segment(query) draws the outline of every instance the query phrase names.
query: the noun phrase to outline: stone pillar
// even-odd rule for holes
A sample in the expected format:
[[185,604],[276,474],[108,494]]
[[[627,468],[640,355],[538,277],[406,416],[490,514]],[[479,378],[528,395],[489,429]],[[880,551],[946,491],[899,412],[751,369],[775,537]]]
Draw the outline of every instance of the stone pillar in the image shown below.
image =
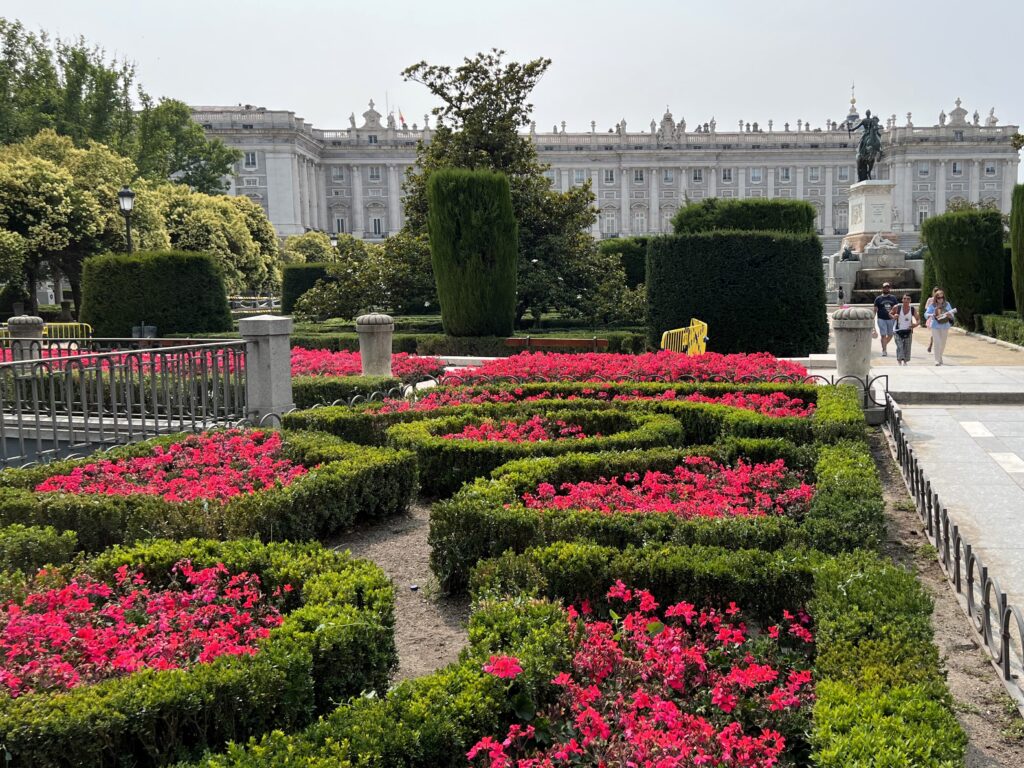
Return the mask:
[[678,207],[682,207],[686,204],[689,181],[688,170],[686,167],[679,167],[679,188]]
[[305,223],[303,219],[302,202],[302,186],[300,181],[299,164],[299,159],[294,153],[291,157],[291,169],[292,185],[294,192],[293,204],[294,216],[294,220],[300,232],[303,230]]
[[708,167],[708,197],[717,197],[717,167]]
[[560,172],[561,176],[561,190],[563,193],[569,191],[570,187],[570,170],[567,168],[562,168]]
[[796,199],[803,200],[804,198],[804,188],[805,168],[799,165],[796,169],[796,191],[795,195]]
[[629,168],[621,165],[620,170],[621,219],[620,235],[624,237],[631,233],[631,223],[630,219],[631,211],[631,204],[629,181]]
[[1012,193],[1016,177],[1016,170],[1014,160],[1006,160],[1003,171],[1002,184],[1001,207],[1002,212],[1007,214],[1011,212],[1012,202]]
[[934,215],[942,215],[946,210],[946,160],[939,160],[938,163],[936,187],[935,188],[935,206]]
[[662,233],[662,226],[660,208],[659,169],[653,167],[649,169],[650,177],[650,217],[648,223],[648,231],[652,233]]
[[365,235],[364,206],[362,187],[362,168],[358,165],[351,165],[352,198],[351,220],[351,234],[358,239],[363,239]]
[[601,171],[598,169],[591,169],[592,191],[594,195],[598,213],[592,226],[592,236],[596,239],[601,239],[601,218],[603,214],[600,202],[601,197],[600,186],[600,177]]
[[36,360],[41,358],[44,322],[40,317],[28,315],[20,315],[9,318],[8,325],[13,361]]
[[873,308],[864,306],[853,306],[836,310],[832,316],[832,324],[836,341],[837,382],[845,377],[852,377],[849,383],[853,384],[853,377],[861,382],[859,389],[863,390],[865,382],[870,370],[871,332],[875,322],[875,313]]
[[903,207],[904,219],[904,231],[911,232],[915,230],[916,214],[913,207],[913,202],[914,170],[912,162],[906,161],[904,171]]
[[979,202],[980,192],[980,160],[972,160],[970,164],[969,195],[969,202],[974,203]]
[[295,407],[292,394],[290,340],[293,324],[291,317],[272,315],[259,315],[241,319],[238,323],[240,335],[246,342],[246,416],[253,424],[261,424],[288,411]]
[[395,324],[392,317],[385,314],[373,313],[357,317],[356,321],[363,376],[392,376],[392,341]]
[[388,235],[396,234],[401,228],[400,218],[401,214],[400,187],[399,175],[397,166],[393,165],[387,165],[388,173]]
[[775,167],[771,167],[767,169],[767,187],[766,196],[770,199],[775,197]]
[[826,166],[825,171],[825,206],[823,227],[824,226],[824,235],[833,235],[835,232],[834,228],[833,213],[834,202],[833,199],[834,167],[830,166]]
[[737,169],[737,196],[742,199],[746,197],[747,167],[741,167]]

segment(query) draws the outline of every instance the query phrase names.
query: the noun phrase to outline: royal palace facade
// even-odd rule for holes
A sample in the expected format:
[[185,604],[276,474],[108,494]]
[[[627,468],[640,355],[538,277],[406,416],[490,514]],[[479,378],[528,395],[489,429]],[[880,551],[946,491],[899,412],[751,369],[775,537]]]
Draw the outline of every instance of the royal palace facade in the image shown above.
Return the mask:
[[[852,98],[848,116],[813,127],[802,119],[784,124],[744,122],[728,130],[714,120],[691,127],[668,112],[641,131],[628,130],[625,119],[612,129],[568,132],[564,123],[545,133],[532,124],[529,133],[554,187],[564,190],[590,182],[598,211],[593,235],[600,238],[667,232],[678,207],[706,197],[805,199],[817,209],[817,226],[829,253],[848,228],[847,188],[856,181],[855,154],[858,138],[845,127],[859,119]],[[378,112],[371,101],[360,126],[353,114],[347,130],[316,129],[294,113],[250,106],[193,108],[193,118],[212,136],[244,153],[229,181],[231,194],[246,195],[264,207],[280,236],[315,230],[380,240],[403,227],[402,185],[407,170],[414,164],[417,141],[432,139],[428,120],[410,127]],[[944,212],[953,201],[989,202],[1008,213],[1020,157],[1010,142],[1018,126],[1000,124],[994,113],[970,115],[958,99],[949,114],[942,112],[933,126],[915,125],[909,113],[901,125],[894,114],[884,120],[883,153],[873,176],[894,181],[893,226],[903,245],[914,244],[923,219]]]

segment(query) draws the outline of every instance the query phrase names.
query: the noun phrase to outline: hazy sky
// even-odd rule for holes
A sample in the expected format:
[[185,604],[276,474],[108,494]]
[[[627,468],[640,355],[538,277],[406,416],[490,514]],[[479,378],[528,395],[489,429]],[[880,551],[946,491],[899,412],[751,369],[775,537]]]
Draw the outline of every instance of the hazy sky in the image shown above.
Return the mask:
[[203,105],[247,103],[292,111],[321,128],[347,128],[349,112],[362,113],[371,96],[380,109],[400,107],[408,123],[420,122],[433,103],[422,86],[401,81],[400,70],[418,61],[455,64],[476,51],[498,46],[520,61],[546,55],[554,62],[534,94],[535,118],[541,131],[565,119],[569,130],[588,130],[592,119],[602,131],[625,117],[630,130],[644,129],[670,105],[676,119],[685,117],[690,127],[715,117],[720,130],[734,130],[739,120],[782,123],[805,119],[815,125],[845,116],[853,80],[859,107],[886,116],[896,112],[900,126],[911,111],[916,125],[933,125],[959,95],[970,112],[995,109],[1001,123],[1024,123],[1024,97],[1019,40],[1024,28],[1024,0],[869,0],[838,2],[831,0],[633,1],[522,0],[501,4],[478,0],[289,0],[174,0],[170,2],[147,0],[4,0],[0,14],[63,37],[83,35],[91,42],[137,63],[139,78],[149,92]]

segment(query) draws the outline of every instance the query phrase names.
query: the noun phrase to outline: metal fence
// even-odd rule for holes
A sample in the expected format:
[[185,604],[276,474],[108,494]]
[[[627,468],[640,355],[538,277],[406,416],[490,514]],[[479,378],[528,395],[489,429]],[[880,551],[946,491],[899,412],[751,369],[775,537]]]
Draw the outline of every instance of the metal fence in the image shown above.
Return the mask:
[[55,340],[28,341],[14,340],[0,363],[0,466],[9,466],[60,458],[76,452],[142,440],[161,434],[236,424],[246,417],[245,358],[246,342],[235,340],[200,343],[186,340],[95,339]]
[[708,338],[708,324],[697,319],[692,319],[689,327],[670,330],[662,334],[660,349],[686,353],[688,356],[706,353],[706,345]]
[[931,481],[916,456],[903,425],[901,411],[893,399],[887,396],[886,425],[895,444],[896,458],[922,521],[928,538],[937,550],[939,563],[952,586],[961,605],[1015,703],[1024,711],[1024,688],[1021,681],[1024,674],[1024,616],[1018,606],[1010,604],[998,581],[962,534],[959,527],[932,487]]

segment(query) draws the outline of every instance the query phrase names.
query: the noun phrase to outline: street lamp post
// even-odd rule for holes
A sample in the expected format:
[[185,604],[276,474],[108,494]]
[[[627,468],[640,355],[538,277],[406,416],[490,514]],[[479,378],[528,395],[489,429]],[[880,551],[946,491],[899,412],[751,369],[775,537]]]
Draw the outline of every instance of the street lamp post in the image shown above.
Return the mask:
[[134,203],[135,194],[126,184],[118,193],[118,201],[120,209],[125,218],[126,225],[127,254],[133,253],[130,218]]

